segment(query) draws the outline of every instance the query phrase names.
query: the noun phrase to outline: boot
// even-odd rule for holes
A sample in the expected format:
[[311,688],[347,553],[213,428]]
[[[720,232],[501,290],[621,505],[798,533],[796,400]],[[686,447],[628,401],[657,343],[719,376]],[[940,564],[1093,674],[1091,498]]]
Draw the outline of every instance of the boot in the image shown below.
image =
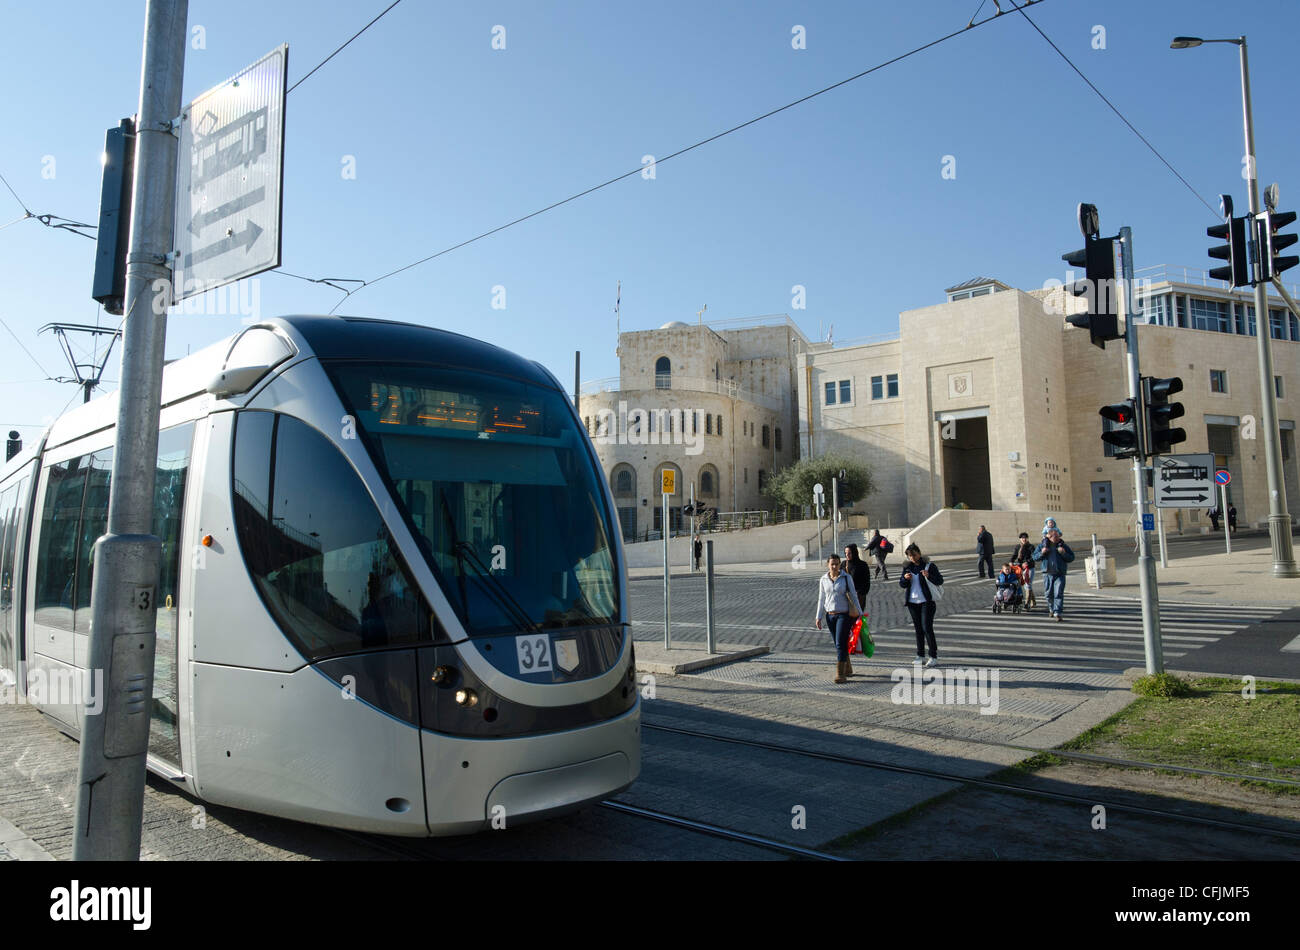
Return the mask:
[[837,669],[836,676],[833,683],[842,684],[846,682],[844,671],[845,664],[842,662],[837,662]]
[[851,659],[846,659],[844,666],[845,668],[844,672],[847,677],[850,677],[854,675],[853,670],[851,664]]

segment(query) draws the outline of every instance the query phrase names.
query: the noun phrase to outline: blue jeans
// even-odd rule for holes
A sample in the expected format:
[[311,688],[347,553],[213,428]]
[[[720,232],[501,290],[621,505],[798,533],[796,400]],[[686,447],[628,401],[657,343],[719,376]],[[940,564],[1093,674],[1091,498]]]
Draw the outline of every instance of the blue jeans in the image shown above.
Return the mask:
[[848,612],[826,614],[826,622],[837,652],[837,662],[847,661],[849,657],[848,648],[852,627],[855,620]]
[[1066,576],[1062,574],[1055,575],[1051,574],[1044,574],[1044,595],[1049,607],[1050,612],[1059,615],[1063,612],[1063,599]]

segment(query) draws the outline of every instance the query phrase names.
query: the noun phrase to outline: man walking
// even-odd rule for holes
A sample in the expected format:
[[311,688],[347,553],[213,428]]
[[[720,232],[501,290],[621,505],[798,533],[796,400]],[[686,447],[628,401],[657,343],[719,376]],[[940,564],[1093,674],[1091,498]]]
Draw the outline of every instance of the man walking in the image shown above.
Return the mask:
[[703,550],[703,543],[698,532],[694,537],[692,542],[694,562],[694,571],[700,571],[700,562]]
[[985,566],[987,562],[987,577],[992,579],[995,575],[993,564],[994,542],[993,536],[987,531],[986,526],[982,525],[976,539],[977,545],[977,553],[979,557],[979,573],[981,578],[985,577]]
[[1059,531],[1053,529],[1035,551],[1032,557],[1035,562],[1042,562],[1044,574],[1044,592],[1051,614],[1058,622],[1062,622],[1063,596],[1068,565],[1076,556],[1062,538]]
[[1211,521],[1213,531],[1217,532],[1219,528],[1220,513],[1217,504],[1208,510],[1207,513]]

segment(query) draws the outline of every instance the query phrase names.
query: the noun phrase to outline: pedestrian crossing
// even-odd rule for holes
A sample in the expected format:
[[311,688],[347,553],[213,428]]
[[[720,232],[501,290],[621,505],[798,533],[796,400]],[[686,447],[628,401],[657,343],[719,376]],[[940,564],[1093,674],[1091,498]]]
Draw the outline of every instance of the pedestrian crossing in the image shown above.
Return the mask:
[[[1043,605],[1020,613],[992,613],[991,606],[936,617],[935,634],[941,660],[948,661],[967,659],[1013,661],[1018,658],[1036,661],[1090,662],[1120,668],[1141,664],[1145,658],[1140,601],[1072,592],[1067,589],[1062,623],[1051,618]],[[1164,658],[1173,660],[1280,613],[1282,607],[1247,607],[1211,604],[1160,604],[1161,638]],[[878,653],[913,655],[916,647],[913,629],[897,627],[880,633],[872,632]]]

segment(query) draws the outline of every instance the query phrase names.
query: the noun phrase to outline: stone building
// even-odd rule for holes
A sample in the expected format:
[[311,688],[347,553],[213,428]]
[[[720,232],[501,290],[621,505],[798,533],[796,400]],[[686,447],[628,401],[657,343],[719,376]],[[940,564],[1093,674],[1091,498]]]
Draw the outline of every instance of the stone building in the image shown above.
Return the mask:
[[[915,526],[943,507],[1032,512],[1131,512],[1131,461],[1116,459],[1101,437],[1104,422],[1097,410],[1128,396],[1123,341],[1096,348],[1085,331],[1064,321],[1086,303],[1055,288],[1022,291],[982,276],[947,289],[945,302],[902,312],[897,335],[848,343],[810,342],[787,316],[693,325],[676,322],[620,336],[620,378],[587,385],[579,407],[615,493],[626,538],[658,532],[661,471],[675,470],[674,520],[690,496],[723,513],[771,506],[760,493],[768,474],[801,457],[836,451],[863,460],[872,470],[877,492],[856,504],[877,526]],[[1233,476],[1228,492],[1243,524],[1266,521],[1268,505],[1253,298],[1191,272],[1157,268],[1140,275],[1138,337],[1143,375],[1183,378],[1185,415],[1176,423],[1188,433],[1177,454],[1208,453]],[[1271,297],[1269,322],[1288,509],[1295,520],[1300,504],[1295,422],[1300,415],[1300,324],[1279,299]]]
[[808,347],[808,341],[787,315],[689,325],[675,320],[655,330],[621,333],[619,339],[620,377],[584,384],[578,407],[614,493],[625,538],[643,539],[662,530],[661,480],[664,469],[673,471],[675,491],[670,501],[670,530],[682,530],[681,507],[691,499],[721,514],[770,508],[762,493],[768,475],[798,458],[793,436],[797,416],[794,356]]
[[[796,357],[800,406],[799,444],[802,452],[849,451],[872,466],[879,491],[864,503],[875,524],[916,525],[940,508],[963,503],[971,509],[1098,512],[1131,510],[1131,462],[1115,459],[1100,437],[1103,424],[1098,409],[1127,397],[1123,341],[1094,348],[1086,331],[1066,324],[1064,314],[1081,308],[1085,302],[1056,290],[1019,291],[992,279],[978,278],[948,289],[946,302],[901,313],[897,338],[849,346],[813,345]],[[1143,375],[1182,378],[1186,441],[1175,448],[1177,453],[1209,453],[1234,476],[1228,493],[1243,523],[1265,521],[1268,509],[1254,316],[1251,296],[1159,270],[1139,282],[1139,348]],[[1294,423],[1300,411],[1300,326],[1279,300],[1271,299],[1270,323],[1285,483],[1292,518],[1300,505]]]

